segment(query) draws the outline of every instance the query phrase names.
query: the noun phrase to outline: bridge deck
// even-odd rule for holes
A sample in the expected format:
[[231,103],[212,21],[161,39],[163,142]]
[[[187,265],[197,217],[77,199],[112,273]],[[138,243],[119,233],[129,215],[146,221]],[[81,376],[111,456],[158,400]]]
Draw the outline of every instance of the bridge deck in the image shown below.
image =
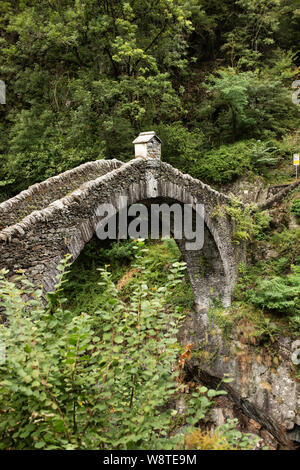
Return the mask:
[[75,190],[79,188],[86,183],[106,174],[111,171],[121,166],[124,163],[115,159],[113,160],[97,160],[83,164],[75,168],[36,184],[23,191],[16,196],[0,204],[0,231],[5,228],[15,224],[19,222],[33,211],[43,209],[49,206],[53,202],[62,198],[70,194]]

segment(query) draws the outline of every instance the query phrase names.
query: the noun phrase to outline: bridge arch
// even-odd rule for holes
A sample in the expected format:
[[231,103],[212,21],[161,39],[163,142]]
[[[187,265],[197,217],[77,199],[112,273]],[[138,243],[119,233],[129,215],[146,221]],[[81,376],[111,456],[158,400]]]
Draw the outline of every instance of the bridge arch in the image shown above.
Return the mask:
[[[217,227],[210,210],[205,210],[204,215],[205,224],[204,239],[204,245],[201,250],[191,251],[186,250],[185,245],[186,240],[175,240],[182,254],[183,259],[187,264],[187,268],[194,295],[196,305],[201,309],[208,307],[212,297],[218,297],[226,306],[230,305],[234,272],[231,265],[228,261],[228,248],[224,242],[223,237],[224,233]],[[190,204],[195,211],[196,204],[206,204],[204,194],[193,195],[189,188],[181,183],[163,179],[160,172],[161,165],[156,166],[151,161],[142,178],[136,182],[131,182],[120,190],[113,190],[106,199],[106,203],[112,204],[117,212],[119,205],[120,197],[126,197],[128,201],[128,207],[137,203],[169,203]],[[97,217],[91,222],[84,222],[68,243],[68,248],[74,260],[80,255],[86,244],[94,236],[98,221]],[[203,191],[209,187],[204,184]]]
[[[34,282],[43,284],[45,292],[52,290],[56,282],[57,265],[66,253],[71,253],[74,261],[93,236],[100,219],[97,215],[97,209],[101,203],[110,203],[117,208],[120,196],[127,196],[129,205],[145,201],[173,201],[183,204],[190,204],[194,209],[197,204],[203,204],[205,211],[205,240],[203,248],[199,251],[189,252],[184,248],[184,240],[177,242],[186,263],[195,297],[195,302],[200,308],[207,307],[211,295],[220,297],[224,305],[230,305],[232,290],[236,279],[238,263],[242,260],[243,249],[233,244],[232,239],[234,224],[229,218],[215,217],[214,212],[217,206],[230,203],[229,198],[199,181],[163,162],[138,158],[110,171],[106,174],[83,184],[70,194],[52,203],[44,209],[33,212],[18,223],[6,228],[0,232],[0,252],[4,253],[6,266],[12,273],[21,267]],[[200,265],[205,258],[207,266]]]

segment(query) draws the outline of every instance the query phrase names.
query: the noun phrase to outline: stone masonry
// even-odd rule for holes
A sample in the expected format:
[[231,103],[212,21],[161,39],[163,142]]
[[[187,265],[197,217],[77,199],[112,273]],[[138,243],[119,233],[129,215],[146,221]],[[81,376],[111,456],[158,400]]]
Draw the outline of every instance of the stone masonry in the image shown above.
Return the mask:
[[[205,204],[205,244],[201,251],[186,252],[183,243],[178,244],[186,261],[195,297],[195,303],[201,307],[208,306],[212,294],[220,297],[225,305],[229,305],[237,274],[238,265],[244,258],[244,248],[231,242],[235,224],[228,218],[214,216],[214,211],[217,206],[230,203],[230,199],[199,181],[156,159],[137,158],[124,164],[115,160],[110,162],[100,161],[82,166],[68,173],[34,186],[12,199],[0,204],[2,227],[8,225],[0,231],[0,268],[8,268],[10,276],[14,276],[19,269],[23,269],[27,275],[37,286],[42,284],[45,291],[53,290],[56,281],[57,265],[66,253],[71,253],[74,261],[94,234],[99,218],[96,214],[99,204],[111,202],[117,208],[119,196],[127,196],[129,205],[141,201],[157,200],[192,204]],[[208,263],[206,274],[202,273],[201,260],[204,256]],[[34,199],[37,210],[31,210],[31,204]]]

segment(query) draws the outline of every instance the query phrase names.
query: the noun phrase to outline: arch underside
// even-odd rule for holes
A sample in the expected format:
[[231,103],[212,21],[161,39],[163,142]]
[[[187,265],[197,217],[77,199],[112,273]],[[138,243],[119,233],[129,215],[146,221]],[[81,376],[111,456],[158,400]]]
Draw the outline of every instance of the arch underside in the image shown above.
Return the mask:
[[[205,310],[212,304],[213,300],[218,300],[227,305],[228,292],[226,290],[227,285],[224,267],[219,250],[213,237],[206,223],[204,225],[204,240],[203,247],[198,250],[189,250],[186,245],[188,241],[183,237],[181,240],[174,237],[174,217],[171,217],[171,232],[182,255],[183,260],[187,263],[187,269],[194,295],[195,304],[199,310]],[[165,198],[158,197],[140,201],[141,204],[150,207],[151,203],[156,204],[160,204],[167,203],[170,207],[174,204],[179,204],[182,208],[183,214],[183,205],[180,201],[170,198]],[[193,211],[193,229],[196,229],[195,218],[195,211]]]
[[[230,287],[220,252],[213,236],[206,223],[204,224],[204,243],[202,248],[198,250],[188,250],[186,247],[187,240],[174,238],[182,255],[183,260],[187,263],[187,269],[194,295],[195,306],[201,311],[205,310],[212,304],[213,299],[217,299],[227,306],[230,304]],[[175,203],[179,203],[183,207],[183,202],[169,197],[155,197],[142,199],[129,197],[127,193],[128,201],[128,208],[133,204],[138,203],[143,204],[147,207],[150,207],[152,203],[159,204],[166,203],[170,206]],[[86,238],[85,242],[72,244],[70,251],[73,255],[73,261],[77,258],[87,242],[91,239],[95,232],[95,225],[94,230],[85,231]],[[115,208],[117,208],[119,194],[112,202]],[[171,217],[171,235],[174,232],[173,227],[174,220]]]

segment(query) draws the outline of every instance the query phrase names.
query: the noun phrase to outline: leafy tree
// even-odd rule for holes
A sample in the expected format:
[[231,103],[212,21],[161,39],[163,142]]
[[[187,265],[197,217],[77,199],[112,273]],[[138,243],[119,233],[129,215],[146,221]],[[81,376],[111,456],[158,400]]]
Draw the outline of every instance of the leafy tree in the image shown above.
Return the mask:
[[[291,83],[299,72],[298,8],[295,0],[193,0],[188,3],[184,0],[115,0],[99,2],[95,0],[65,0],[60,2],[8,0],[0,3],[0,78],[7,84],[7,104],[0,106],[0,157],[1,199],[15,194],[29,185],[89,160],[100,158],[117,158],[126,160],[132,156],[132,139],[142,130],[157,129],[164,134],[164,150],[167,161],[177,161],[180,168],[189,171],[202,154],[213,147],[243,139],[253,138],[267,141],[275,137],[279,138],[299,126],[299,110],[291,102]],[[177,138],[178,149],[174,144]]]
[[193,131],[189,131],[181,122],[177,122],[166,126],[161,126],[157,129],[163,143],[163,159],[175,167],[184,172],[193,172],[193,167],[195,164],[203,154],[203,145],[205,141],[205,137],[202,131],[195,129]]
[[300,15],[299,2],[296,0],[281,0],[280,4],[281,6],[280,11],[279,24],[279,28],[277,32],[276,37],[281,47],[285,49],[292,49],[296,54],[296,62],[299,67],[300,63],[300,56],[299,52],[300,36]]
[[[109,2],[98,2],[94,0],[67,0],[56,5],[47,1],[35,2],[8,2],[1,6],[4,14],[1,22],[3,55],[0,61],[0,75],[7,83],[8,94],[6,107],[1,120],[6,132],[6,140],[2,142],[2,153],[10,153],[9,161],[14,162],[15,154],[22,154],[24,160],[32,160],[34,165],[38,154],[40,179],[45,178],[47,166],[54,166],[57,173],[60,160],[64,162],[64,169],[74,166],[79,152],[81,162],[102,156],[128,158],[132,153],[131,140],[140,129],[182,114],[180,94],[173,86],[169,71],[183,70],[186,65],[186,44],[185,35],[191,30],[190,13],[185,2],[178,0],[161,0],[155,3],[155,9],[149,2],[116,0]],[[36,182],[36,171],[31,176],[29,170],[26,184]],[[22,189],[22,177],[16,176],[16,190]],[[13,172],[9,164],[5,171],[7,181]],[[20,155],[17,159],[19,168],[24,163]]]
[[258,72],[240,72],[235,69],[219,69],[218,75],[212,75],[207,89],[210,102],[207,111],[214,122],[222,138],[234,141],[247,137],[254,137],[258,138],[272,136],[281,136],[289,129],[295,128],[295,120],[299,123],[299,111],[291,102],[290,90],[285,87],[280,78],[274,79],[274,77],[264,76]]
[[250,67],[256,67],[261,61],[265,61],[268,56],[272,55],[274,47],[274,33],[279,29],[280,7],[280,0],[235,0],[235,12],[236,20],[234,28],[226,35],[226,41],[221,48],[227,55],[232,67],[236,66],[249,68]]

